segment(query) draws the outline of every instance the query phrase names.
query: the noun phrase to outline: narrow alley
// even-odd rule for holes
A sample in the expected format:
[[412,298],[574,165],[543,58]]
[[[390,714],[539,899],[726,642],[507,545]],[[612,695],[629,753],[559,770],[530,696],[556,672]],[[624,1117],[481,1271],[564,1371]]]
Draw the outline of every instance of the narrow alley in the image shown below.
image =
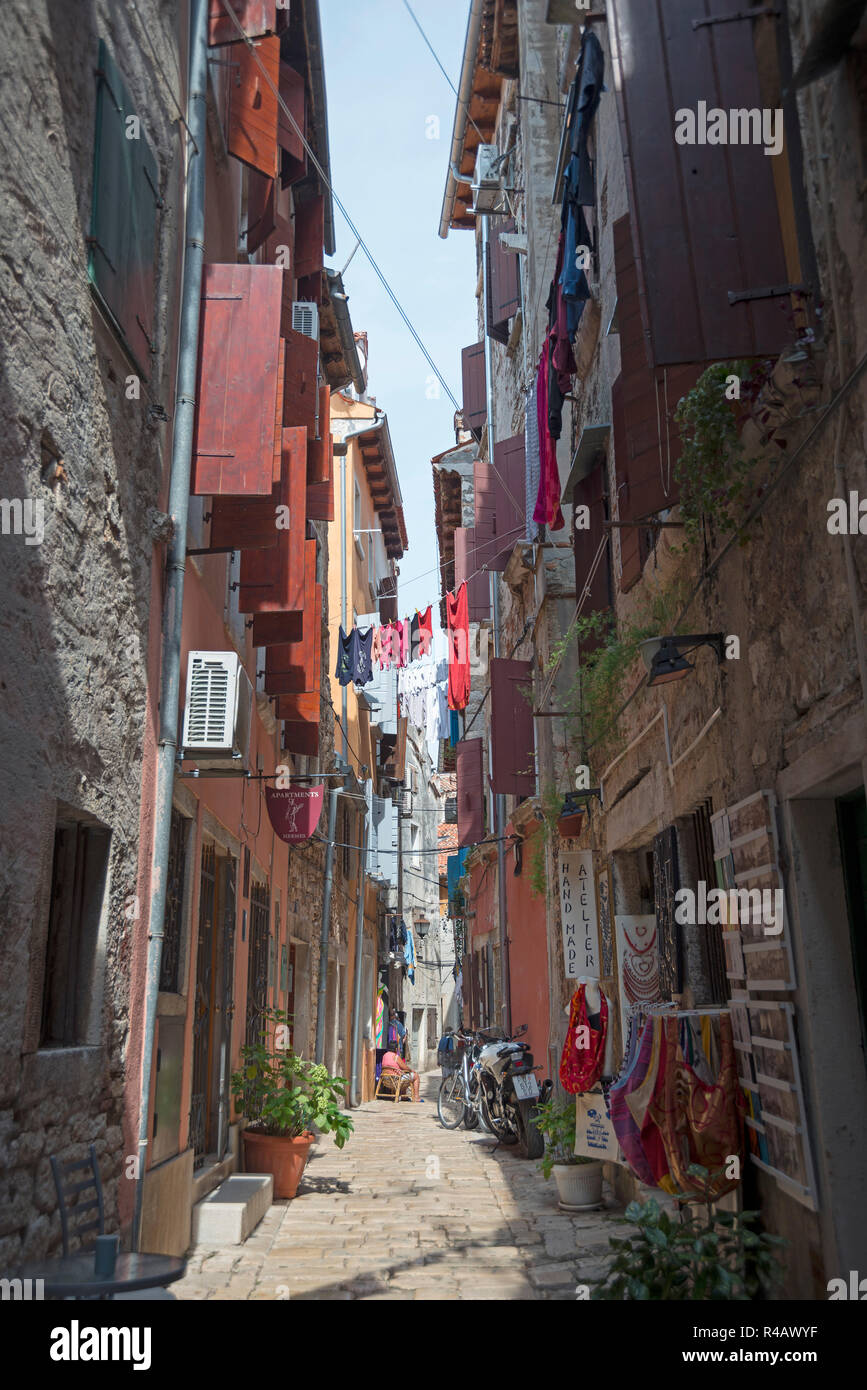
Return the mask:
[[244,1246],[219,1249],[194,1248],[185,1277],[171,1288],[178,1300],[373,1299],[575,1300],[577,1284],[602,1278],[618,1208],[572,1217],[558,1211],[555,1183],[544,1181],[535,1163],[525,1162],[484,1132],[447,1131],[438,1123],[436,1105],[439,1071],[422,1077],[423,1105],[371,1100],[354,1113],[355,1134],[343,1152],[322,1141],[312,1155],[296,1200],[274,1204]]

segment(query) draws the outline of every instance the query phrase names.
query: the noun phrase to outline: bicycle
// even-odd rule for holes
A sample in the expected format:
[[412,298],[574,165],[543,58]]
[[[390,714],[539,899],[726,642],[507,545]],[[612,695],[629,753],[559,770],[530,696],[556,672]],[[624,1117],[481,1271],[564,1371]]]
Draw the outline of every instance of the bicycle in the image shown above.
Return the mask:
[[463,1120],[466,1129],[475,1130],[481,1122],[488,1128],[482,1113],[481,1102],[482,1094],[478,1062],[479,1040],[475,1034],[461,1030],[453,1030],[449,1035],[459,1040],[459,1045],[453,1049],[448,1063],[442,1061],[443,1068],[450,1068],[442,1079],[437,1098],[437,1111],[440,1122],[447,1129],[456,1129]]

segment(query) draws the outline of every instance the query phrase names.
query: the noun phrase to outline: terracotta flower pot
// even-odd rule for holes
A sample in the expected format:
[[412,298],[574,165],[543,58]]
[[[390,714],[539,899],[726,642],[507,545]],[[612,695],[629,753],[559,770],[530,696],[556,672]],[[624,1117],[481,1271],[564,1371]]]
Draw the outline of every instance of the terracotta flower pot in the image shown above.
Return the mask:
[[574,837],[580,834],[584,817],[584,811],[579,811],[571,814],[561,815],[557,822],[560,835],[564,838],[569,838]]
[[266,1135],[252,1130],[245,1130],[243,1135],[245,1172],[271,1174],[274,1181],[274,1197],[292,1199],[296,1195],[315,1135],[309,1132],[296,1138]]

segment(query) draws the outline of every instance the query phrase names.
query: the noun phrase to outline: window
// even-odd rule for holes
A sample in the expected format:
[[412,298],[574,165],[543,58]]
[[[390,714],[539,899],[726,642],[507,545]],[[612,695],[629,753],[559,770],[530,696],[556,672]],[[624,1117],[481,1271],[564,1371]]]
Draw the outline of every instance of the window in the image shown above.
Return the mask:
[[410,826],[410,838],[411,850],[413,861],[416,866],[420,866],[420,831],[418,825],[412,822]]
[[350,834],[351,828],[350,811],[345,805],[342,812],[342,829],[341,833],[342,849],[342,867],[344,878],[349,879],[351,875],[351,838]]
[[186,870],[186,851],[188,823],[174,807],[171,818],[164,935],[160,972],[160,991],[170,993],[180,993],[181,977],[181,954],[183,931]]
[[361,494],[357,478],[354,482],[354,531],[360,532],[362,525],[361,498]]
[[445,800],[444,817],[445,823],[457,824],[457,794],[448,796]]
[[368,534],[368,581],[372,594],[375,600],[376,594],[375,565],[374,550],[374,538],[372,534]]
[[148,379],[153,340],[157,208],[161,207],[158,166],[148,142],[143,120],[137,115],[124,82],[104,42],[100,40],[97,73],[96,122],[88,274],[96,294],[142,375]]
[[104,908],[111,833],[108,827],[74,813],[59,813],[55,833],[49,922],[43,990],[40,1047],[75,1046],[98,1041],[100,1014],[95,975],[98,959],[98,943]]

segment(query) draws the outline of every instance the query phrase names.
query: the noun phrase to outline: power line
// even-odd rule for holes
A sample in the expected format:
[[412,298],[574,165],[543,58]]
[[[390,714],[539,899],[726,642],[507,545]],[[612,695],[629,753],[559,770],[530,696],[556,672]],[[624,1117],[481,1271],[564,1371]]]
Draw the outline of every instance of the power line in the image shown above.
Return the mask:
[[404,6],[411,18],[438,67],[456,98],[460,107],[465,106],[468,120],[479,136],[481,143],[486,143],[486,138],[470,113],[469,102],[461,100],[459,93],[439,58],[419,20],[411,8],[407,0],[403,0]]
[[280,109],[301,141],[319,176],[364,252],[377,277],[456,411],[460,411],[461,407],[446,382],[417,331],[336,192],[300,126],[286,104],[260,59],[254,44],[243,28],[228,0],[221,0],[222,7],[231,20],[240,36],[246,44],[262,76],[277,100]]

